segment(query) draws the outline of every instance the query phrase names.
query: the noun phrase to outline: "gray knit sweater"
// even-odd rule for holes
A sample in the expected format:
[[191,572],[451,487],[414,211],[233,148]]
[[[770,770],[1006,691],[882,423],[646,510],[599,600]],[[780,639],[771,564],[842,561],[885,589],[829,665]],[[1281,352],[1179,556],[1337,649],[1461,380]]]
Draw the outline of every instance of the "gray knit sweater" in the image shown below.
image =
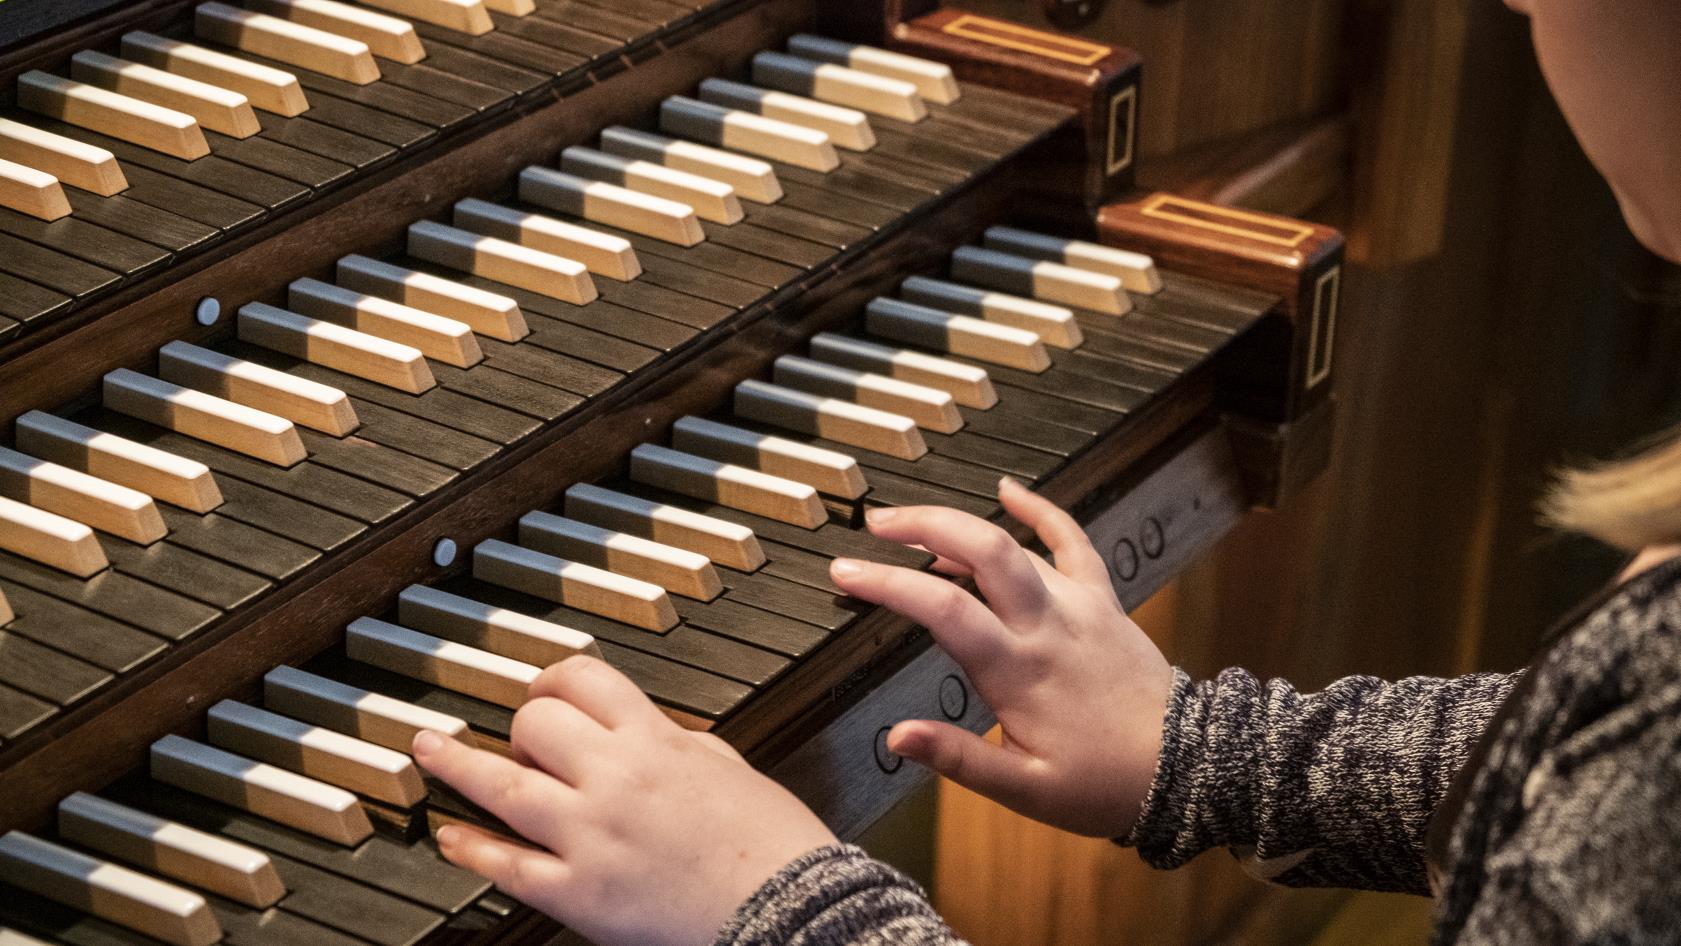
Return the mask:
[[[1481,674],[1454,679],[1412,678],[1389,684],[1369,677],[1346,677],[1318,694],[1302,695],[1282,681],[1261,682],[1237,669],[1200,684],[1179,672],[1164,725],[1163,751],[1141,817],[1123,842],[1154,867],[1173,868],[1214,847],[1226,847],[1256,875],[1276,883],[1440,894],[1433,943],[1443,946],[1681,943],[1681,562],[1669,562],[1631,580],[1565,633],[1524,676]],[[852,846],[819,849],[789,865],[740,908],[716,946],[873,946],[959,943],[913,882]],[[1435,851],[1425,842],[1435,816]]]

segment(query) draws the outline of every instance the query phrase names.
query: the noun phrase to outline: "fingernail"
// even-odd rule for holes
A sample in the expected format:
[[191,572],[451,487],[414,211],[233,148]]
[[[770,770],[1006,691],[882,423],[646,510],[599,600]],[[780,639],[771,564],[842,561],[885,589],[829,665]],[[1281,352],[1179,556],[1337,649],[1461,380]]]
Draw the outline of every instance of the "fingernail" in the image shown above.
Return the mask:
[[435,732],[423,730],[415,736],[412,746],[413,754],[418,757],[434,755],[445,747],[442,736]]
[[1002,477],[999,482],[999,489],[1001,492],[1010,488],[1022,488],[1022,484],[1013,477],[1007,475]]
[[866,521],[871,524],[882,524],[887,522],[894,518],[897,513],[896,509],[884,507],[879,507],[867,511],[865,515]]
[[459,839],[460,831],[455,825],[446,825],[439,828],[435,836],[435,839],[440,848],[447,848],[451,846]]
[[838,578],[847,578],[854,577],[862,573],[864,565],[861,561],[845,558],[836,558],[831,565],[831,574]]

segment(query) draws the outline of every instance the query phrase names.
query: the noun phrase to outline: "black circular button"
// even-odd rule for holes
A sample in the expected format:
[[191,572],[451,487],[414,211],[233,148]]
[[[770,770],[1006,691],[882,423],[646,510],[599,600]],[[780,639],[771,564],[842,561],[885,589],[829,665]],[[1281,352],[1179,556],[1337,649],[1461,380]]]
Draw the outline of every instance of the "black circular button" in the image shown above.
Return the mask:
[[1142,528],[1140,538],[1140,544],[1145,555],[1151,559],[1156,559],[1163,553],[1165,546],[1165,537],[1163,529],[1159,520],[1153,517],[1147,517]]
[[939,690],[940,709],[947,718],[954,721],[961,719],[966,713],[968,701],[967,689],[962,679],[952,673],[946,676],[941,682]]
[[882,771],[888,774],[892,774],[898,771],[902,765],[903,758],[889,749],[887,745],[887,737],[891,729],[891,726],[882,726],[876,734],[873,747],[875,760]]
[[1111,556],[1111,571],[1119,581],[1131,581],[1136,577],[1140,564],[1139,551],[1130,539],[1121,538],[1113,546]]

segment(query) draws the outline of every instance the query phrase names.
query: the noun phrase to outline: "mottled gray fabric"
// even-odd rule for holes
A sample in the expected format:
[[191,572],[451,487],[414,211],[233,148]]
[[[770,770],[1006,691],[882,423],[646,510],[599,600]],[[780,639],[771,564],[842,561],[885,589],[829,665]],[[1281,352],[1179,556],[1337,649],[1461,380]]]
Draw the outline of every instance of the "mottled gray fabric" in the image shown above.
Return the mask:
[[[1425,836],[1440,807],[1440,899],[1432,942],[1438,946],[1681,943],[1681,562],[1670,562],[1632,580],[1571,630],[1522,677],[1482,674],[1453,679],[1413,678],[1393,683],[1351,676],[1311,696],[1234,669],[1200,684],[1179,672],[1164,726],[1164,747],[1143,813],[1125,843],[1158,868],[1178,866],[1210,848],[1227,847],[1253,872],[1276,883],[1427,893],[1431,887]],[[792,863],[741,907],[717,946],[872,946],[958,943],[913,882],[854,847],[833,847]]]

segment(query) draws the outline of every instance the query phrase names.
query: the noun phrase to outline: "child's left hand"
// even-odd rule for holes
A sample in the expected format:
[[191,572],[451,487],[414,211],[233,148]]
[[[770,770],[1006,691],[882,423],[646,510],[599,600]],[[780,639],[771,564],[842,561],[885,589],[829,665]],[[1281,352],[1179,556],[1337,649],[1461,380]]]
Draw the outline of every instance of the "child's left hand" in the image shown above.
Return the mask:
[[717,737],[686,731],[666,717],[629,679],[599,660],[577,656],[548,668],[530,688],[530,701],[515,714],[511,741],[519,761],[465,746],[437,733],[422,733],[413,744],[417,762],[540,847],[520,846],[478,829],[454,824],[437,832],[444,857],[493,881],[502,891],[551,916],[602,946],[706,946],[740,906],[782,867],[809,851],[837,842],[832,832],[793,795],[752,768]]

